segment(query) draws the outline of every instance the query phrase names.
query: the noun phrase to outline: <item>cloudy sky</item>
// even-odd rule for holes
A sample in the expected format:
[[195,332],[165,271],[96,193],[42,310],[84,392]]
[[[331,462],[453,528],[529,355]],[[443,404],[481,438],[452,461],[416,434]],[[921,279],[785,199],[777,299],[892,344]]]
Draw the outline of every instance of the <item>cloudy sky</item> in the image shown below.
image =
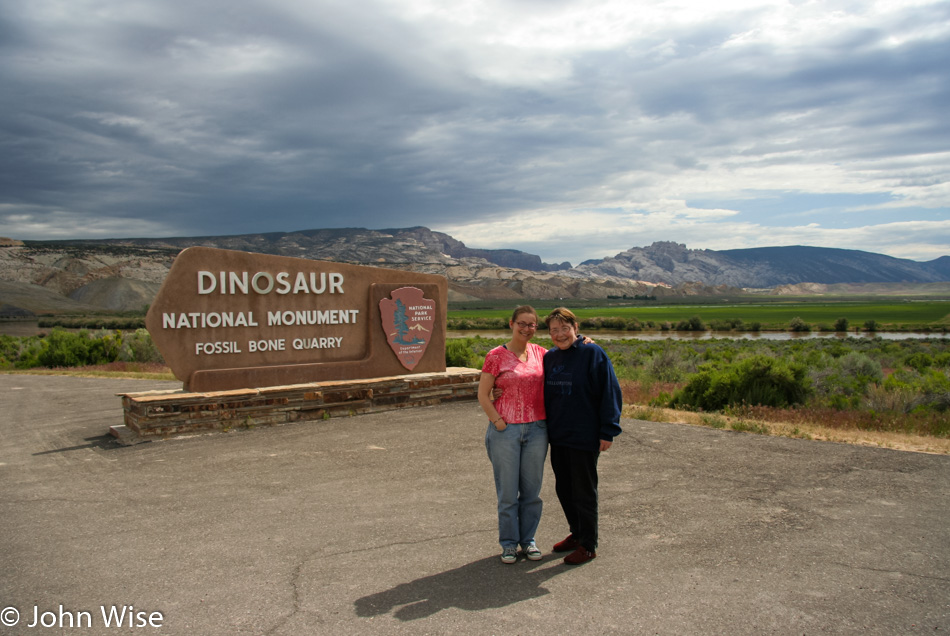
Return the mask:
[[523,249],[554,263],[599,258],[664,239],[692,248],[723,249],[795,244],[858,249],[922,261],[950,254],[950,2],[940,0],[339,0],[0,0],[0,236],[35,239],[195,236],[338,227],[394,228],[422,225],[451,234],[471,247]]

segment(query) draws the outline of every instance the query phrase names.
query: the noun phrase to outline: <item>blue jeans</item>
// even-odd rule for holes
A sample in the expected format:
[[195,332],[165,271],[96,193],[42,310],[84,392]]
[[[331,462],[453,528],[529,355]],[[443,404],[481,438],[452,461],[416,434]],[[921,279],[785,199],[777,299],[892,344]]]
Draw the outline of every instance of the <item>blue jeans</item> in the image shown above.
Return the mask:
[[548,442],[546,423],[542,420],[520,424],[510,424],[501,432],[489,423],[485,441],[488,455],[492,463],[498,503],[499,542],[503,548],[527,546],[535,540],[535,534],[541,518],[542,504],[540,494]]

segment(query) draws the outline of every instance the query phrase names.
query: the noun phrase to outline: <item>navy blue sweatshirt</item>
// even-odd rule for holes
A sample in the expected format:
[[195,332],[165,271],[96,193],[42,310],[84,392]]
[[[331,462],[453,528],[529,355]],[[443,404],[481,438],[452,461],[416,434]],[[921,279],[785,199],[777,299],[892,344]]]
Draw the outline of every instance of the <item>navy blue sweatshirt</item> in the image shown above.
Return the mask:
[[619,423],[622,404],[621,390],[610,359],[601,347],[595,344],[584,344],[580,336],[566,351],[555,347],[546,352],[543,359],[545,383],[544,398],[549,441],[551,445],[565,446],[583,450],[598,451],[601,440],[611,441],[622,432]]

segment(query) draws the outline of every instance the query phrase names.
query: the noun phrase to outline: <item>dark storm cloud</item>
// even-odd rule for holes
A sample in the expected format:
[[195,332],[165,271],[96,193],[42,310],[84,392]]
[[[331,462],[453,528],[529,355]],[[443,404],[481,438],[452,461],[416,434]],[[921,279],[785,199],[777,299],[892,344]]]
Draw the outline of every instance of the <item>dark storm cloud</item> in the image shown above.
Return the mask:
[[[317,223],[322,215],[346,214],[349,222],[372,223],[387,206],[410,208],[402,159],[413,163],[412,151],[401,143],[426,115],[452,107],[460,99],[421,80],[382,53],[334,35],[334,28],[302,30],[285,16],[246,14],[213,21],[200,13],[177,18],[175,25],[157,26],[87,24],[82,46],[96,41],[95,52],[77,46],[75,33],[57,43],[55,29],[18,38],[33,50],[45,50],[40,68],[31,68],[28,52],[11,55],[24,63],[5,70],[5,150],[2,161],[3,189],[8,201],[21,201],[117,216],[160,215],[164,222],[187,231],[220,229],[218,214],[227,211],[238,227],[262,214],[292,230],[300,214]],[[229,48],[245,46],[252,57],[258,44],[266,48],[276,42],[291,52],[291,62],[272,67],[227,70]],[[200,35],[192,25],[217,25]],[[250,31],[229,32],[236,22]]]
[[[24,238],[232,233],[348,226],[450,228],[490,246],[504,226],[509,241],[559,242],[544,229],[545,212],[596,211],[584,224],[590,235],[576,250],[622,249],[657,238],[730,236],[754,242],[768,229],[764,216],[753,226],[722,226],[733,211],[689,211],[689,199],[735,201],[761,189],[766,200],[780,191],[877,193],[945,210],[947,131],[948,74],[946,68],[950,13],[945,2],[898,10],[881,2],[864,14],[840,4],[826,11],[762,4],[712,10],[705,2],[677,11],[640,5],[633,17],[627,3],[459,3],[443,15],[438,4],[406,2],[312,3],[37,1],[6,8],[0,22],[0,233]],[[614,243],[604,242],[602,223],[609,223]],[[511,229],[506,224],[513,214],[526,221]],[[677,236],[652,235],[674,225]]]

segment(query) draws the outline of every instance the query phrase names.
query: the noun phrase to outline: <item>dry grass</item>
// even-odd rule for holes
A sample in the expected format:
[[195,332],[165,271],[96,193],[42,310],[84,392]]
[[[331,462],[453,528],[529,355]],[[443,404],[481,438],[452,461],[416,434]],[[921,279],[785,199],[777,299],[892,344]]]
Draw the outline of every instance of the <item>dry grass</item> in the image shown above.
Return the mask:
[[649,406],[661,394],[672,395],[682,384],[660,383],[644,386],[641,382],[621,381],[626,417],[651,421],[678,423],[811,440],[828,441],[927,453],[950,454],[950,437],[920,434],[929,430],[939,430],[936,414],[919,416],[903,414],[886,415],[857,411],[844,411],[828,409],[778,409],[762,407],[744,408],[733,414],[704,413]]
[[636,419],[729,429],[752,430],[757,433],[794,438],[845,443],[907,451],[940,454],[950,454],[950,439],[895,432],[837,428],[809,421],[785,422],[724,415],[692,412],[634,404],[624,407],[624,415]]
[[46,375],[63,375],[77,377],[99,377],[156,380],[172,380],[176,379],[169,368],[163,364],[157,363],[116,362],[105,365],[69,368],[40,368],[17,370],[0,370],[0,373],[11,374]]

